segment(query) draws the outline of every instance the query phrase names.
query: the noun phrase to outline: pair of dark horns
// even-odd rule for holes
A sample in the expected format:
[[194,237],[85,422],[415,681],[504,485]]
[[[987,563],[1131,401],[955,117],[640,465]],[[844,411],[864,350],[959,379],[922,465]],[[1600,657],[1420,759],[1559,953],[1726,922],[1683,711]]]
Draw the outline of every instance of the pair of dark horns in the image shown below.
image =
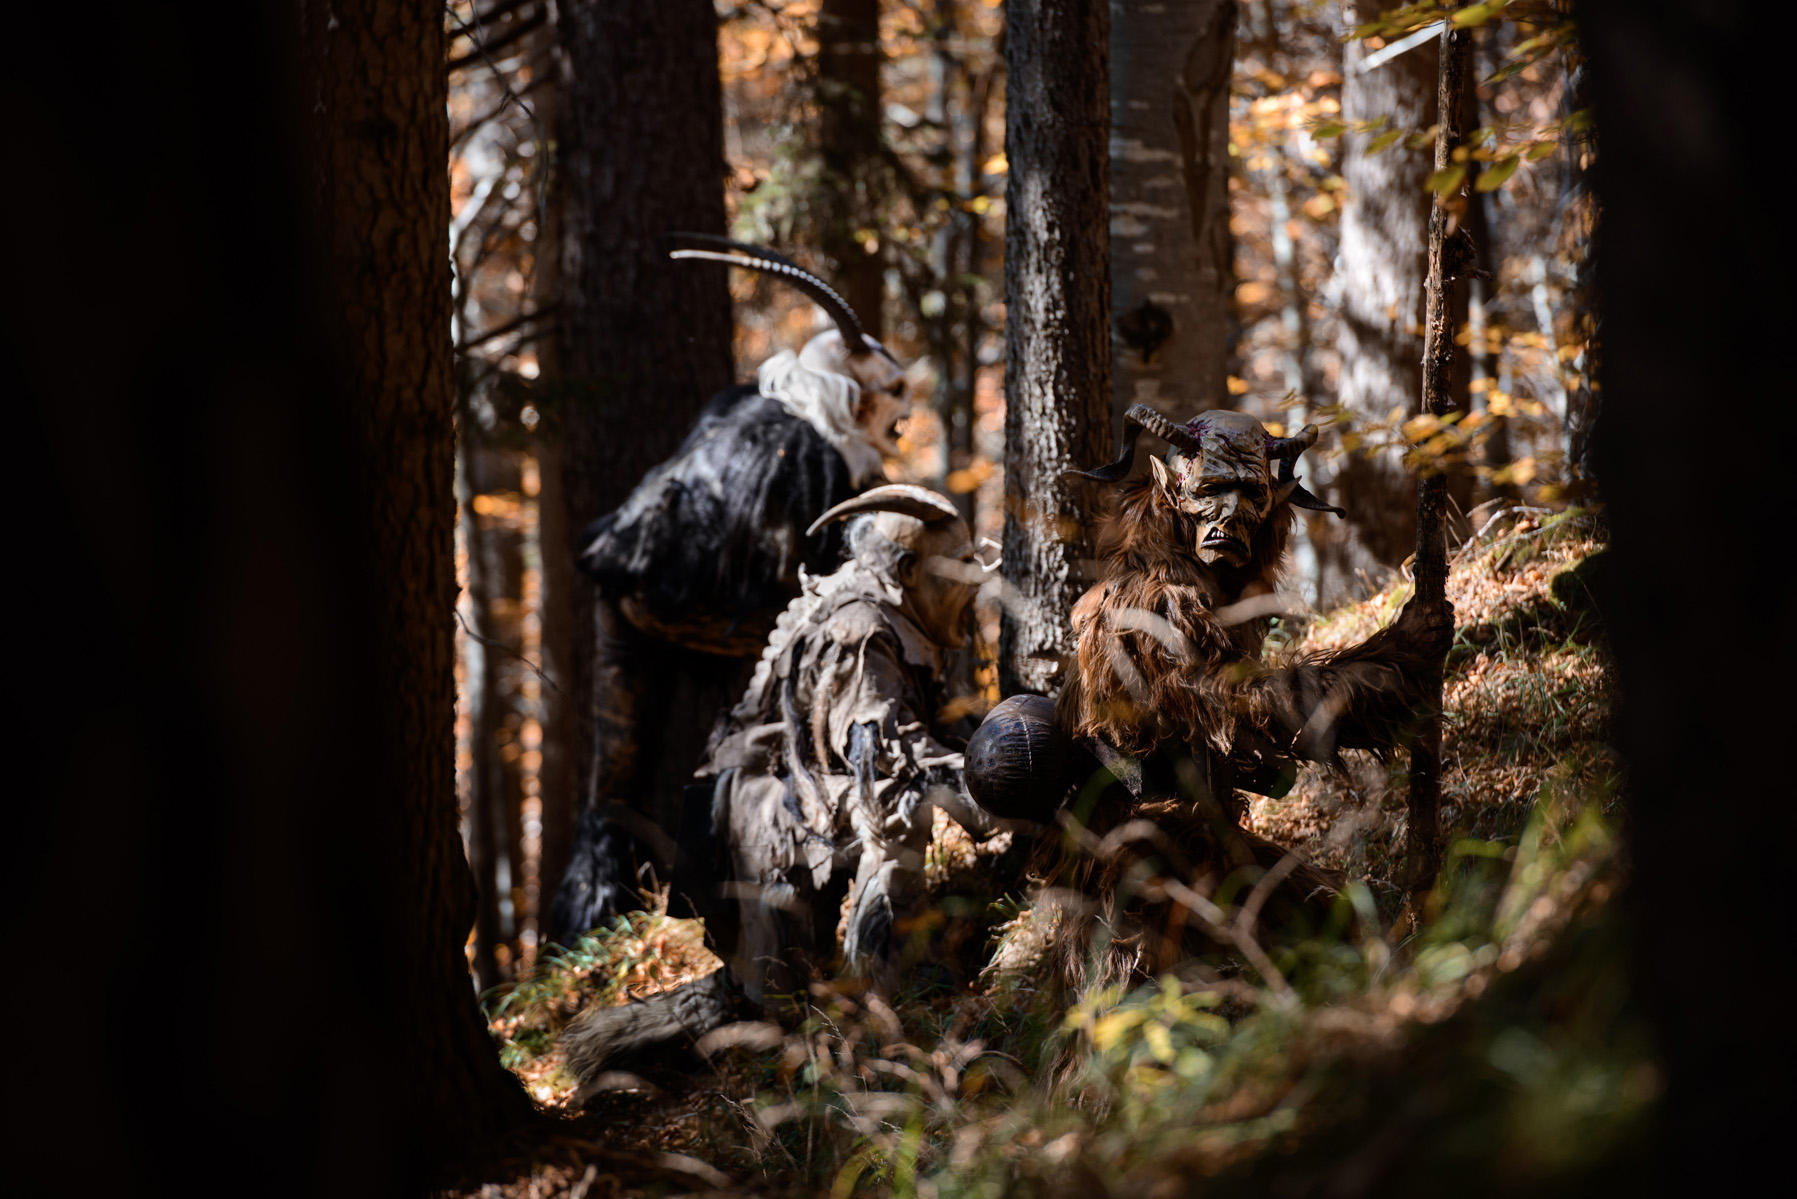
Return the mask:
[[[1144,404],[1131,405],[1125,414],[1125,434],[1121,454],[1113,463],[1088,471],[1068,472],[1109,484],[1121,483],[1130,473],[1137,441],[1144,430],[1157,436],[1185,454],[1196,455],[1202,451],[1201,436],[1191,428],[1174,421]],[[1325,503],[1306,490],[1294,474],[1295,459],[1317,442],[1318,431],[1315,425],[1307,425],[1295,435],[1287,437],[1267,437],[1266,452],[1269,461],[1277,459],[1281,464],[1277,480],[1278,488],[1293,505],[1310,510],[1332,512],[1345,519],[1345,510]]]
[[823,280],[784,255],[767,248],[739,242],[717,235],[676,231],[667,237],[678,246],[669,253],[672,259],[693,259],[721,262],[774,275],[803,293],[823,308],[837,328],[850,354],[856,356],[878,353],[890,359],[890,355],[865,336],[861,322],[844,298]]

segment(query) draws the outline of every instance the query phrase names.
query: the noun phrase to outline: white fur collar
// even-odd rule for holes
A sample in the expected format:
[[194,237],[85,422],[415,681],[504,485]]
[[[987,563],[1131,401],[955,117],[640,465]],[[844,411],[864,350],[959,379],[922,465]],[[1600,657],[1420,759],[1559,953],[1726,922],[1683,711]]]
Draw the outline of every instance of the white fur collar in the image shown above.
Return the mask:
[[758,370],[758,390],[813,426],[841,455],[850,470],[853,485],[859,487],[882,473],[882,458],[878,450],[869,443],[855,419],[855,406],[860,392],[855,382],[844,375],[816,370],[801,363],[797,354],[785,349],[765,361]]

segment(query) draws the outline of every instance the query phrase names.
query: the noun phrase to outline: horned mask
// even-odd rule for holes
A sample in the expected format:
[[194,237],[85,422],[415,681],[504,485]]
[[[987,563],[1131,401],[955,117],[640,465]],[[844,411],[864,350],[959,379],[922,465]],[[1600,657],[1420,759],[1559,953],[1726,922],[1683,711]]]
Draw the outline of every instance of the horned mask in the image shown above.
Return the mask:
[[670,235],[681,247],[671,251],[670,258],[721,262],[773,275],[799,290],[823,309],[836,327],[813,336],[797,355],[785,350],[765,362],[759,373],[762,393],[779,401],[812,424],[844,454],[858,485],[879,473],[881,457],[897,455],[897,425],[909,412],[908,382],[903,368],[881,343],[864,332],[860,320],[840,294],[818,277],[783,255],[769,249],[707,234],[679,233]]
[[1144,429],[1170,443],[1167,458],[1150,460],[1156,484],[1177,508],[1198,523],[1196,554],[1206,565],[1247,565],[1257,531],[1283,504],[1345,516],[1344,510],[1324,503],[1305,489],[1293,471],[1296,459],[1316,442],[1318,430],[1309,424],[1293,437],[1274,437],[1259,420],[1243,412],[1212,410],[1182,425],[1139,403],[1126,411],[1124,448],[1117,461],[1096,470],[1073,472],[1106,483],[1121,483],[1130,471],[1136,442]]
[[967,612],[988,570],[980,565],[968,528],[953,502],[921,486],[891,484],[874,488],[830,508],[807,529],[808,537],[833,521],[874,513],[874,529],[887,550],[897,550],[897,558],[857,547],[857,559],[902,593],[901,608],[936,645],[957,649],[967,641]]

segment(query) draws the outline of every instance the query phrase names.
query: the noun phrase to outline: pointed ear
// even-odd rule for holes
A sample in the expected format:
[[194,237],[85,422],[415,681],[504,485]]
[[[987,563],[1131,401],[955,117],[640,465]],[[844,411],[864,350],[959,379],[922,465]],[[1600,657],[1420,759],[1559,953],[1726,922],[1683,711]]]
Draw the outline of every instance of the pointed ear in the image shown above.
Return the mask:
[[1156,456],[1150,458],[1151,471],[1157,484],[1166,492],[1171,495],[1174,489],[1172,473],[1160,457]]

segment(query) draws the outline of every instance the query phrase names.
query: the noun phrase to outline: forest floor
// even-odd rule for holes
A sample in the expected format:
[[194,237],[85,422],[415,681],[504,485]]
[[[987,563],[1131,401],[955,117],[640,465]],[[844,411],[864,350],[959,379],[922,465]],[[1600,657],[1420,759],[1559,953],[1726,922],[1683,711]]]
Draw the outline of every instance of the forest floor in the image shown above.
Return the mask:
[[[1218,948],[1163,975],[1065,1000],[1042,980],[1067,923],[1065,894],[1026,885],[1023,846],[979,846],[940,820],[930,864],[933,906],[910,929],[919,965],[908,990],[890,999],[819,980],[801,1016],[783,1030],[760,1025],[704,1068],[612,1081],[624,1089],[581,1095],[555,1048],[555,1033],[586,1005],[623,1003],[715,970],[697,924],[638,912],[560,952],[487,1004],[503,1057],[553,1119],[457,1195],[602,1199],[618,1194],[962,1195],[1405,1194],[1430,1192],[1579,1194],[1599,1170],[1612,1188],[1636,1169],[1661,1082],[1645,1023],[1628,996],[1628,944],[1615,901],[1621,886],[1619,769],[1605,742],[1610,688],[1593,589],[1603,561],[1600,520],[1578,510],[1547,519],[1511,516],[1476,536],[1454,559],[1449,588],[1458,626],[1447,677],[1443,796],[1447,851],[1439,883],[1403,934],[1392,930],[1405,799],[1404,762],[1358,757],[1340,772],[1308,766],[1285,798],[1253,800],[1253,829],[1350,880],[1322,930],[1247,946],[1264,957]],[[1275,633],[1295,653],[1352,644],[1392,619],[1409,593],[1403,580],[1368,601]]]

